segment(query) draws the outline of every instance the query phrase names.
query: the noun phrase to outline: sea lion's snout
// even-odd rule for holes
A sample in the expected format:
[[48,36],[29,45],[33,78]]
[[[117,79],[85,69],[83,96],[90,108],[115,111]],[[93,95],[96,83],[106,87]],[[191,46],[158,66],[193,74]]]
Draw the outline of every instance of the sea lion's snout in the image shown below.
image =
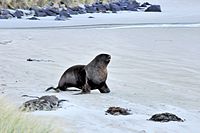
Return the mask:
[[110,60],[111,58],[111,56],[109,54],[107,58]]
[[95,59],[96,60],[102,61],[107,64],[109,63],[111,59],[111,55],[107,54],[100,54],[96,56]]
[[108,63],[110,62],[111,58],[111,56],[109,55],[107,55],[106,60]]

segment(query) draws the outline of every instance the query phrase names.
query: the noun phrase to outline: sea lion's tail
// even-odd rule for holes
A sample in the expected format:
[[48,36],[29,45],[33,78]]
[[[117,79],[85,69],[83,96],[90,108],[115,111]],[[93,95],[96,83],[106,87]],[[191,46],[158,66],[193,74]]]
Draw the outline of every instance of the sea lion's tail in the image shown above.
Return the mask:
[[50,87],[48,88],[44,91],[54,90],[58,92],[59,88],[58,90],[58,87],[54,88],[56,87]]

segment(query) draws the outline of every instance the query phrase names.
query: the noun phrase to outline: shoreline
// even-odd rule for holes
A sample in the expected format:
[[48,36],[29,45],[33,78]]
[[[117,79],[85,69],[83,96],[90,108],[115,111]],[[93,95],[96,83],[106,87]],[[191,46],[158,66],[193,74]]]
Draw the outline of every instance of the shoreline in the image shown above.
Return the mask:
[[12,30],[19,29],[100,29],[119,29],[136,28],[196,28],[200,27],[200,23],[141,23],[125,24],[127,23],[121,24],[123,23],[119,24],[115,23],[117,24],[97,24],[83,25],[79,25],[61,26],[56,26],[38,27],[0,27],[0,30],[9,29],[14,29]]
[[[55,16],[49,17],[39,17],[40,20],[25,20],[30,17],[21,18],[23,19],[18,19],[0,20],[0,29],[12,29],[44,28],[78,28],[95,28],[102,27],[100,28],[109,27],[119,27],[123,26],[138,27],[200,27],[200,15],[198,14],[187,16],[183,14],[180,13],[176,14],[161,12],[162,13],[155,13],[133,12],[129,12],[123,11],[116,14],[112,13],[106,14],[102,13],[86,14],[77,15],[73,15],[73,17],[65,21],[55,21]],[[89,17],[93,17],[94,18],[89,18]]]

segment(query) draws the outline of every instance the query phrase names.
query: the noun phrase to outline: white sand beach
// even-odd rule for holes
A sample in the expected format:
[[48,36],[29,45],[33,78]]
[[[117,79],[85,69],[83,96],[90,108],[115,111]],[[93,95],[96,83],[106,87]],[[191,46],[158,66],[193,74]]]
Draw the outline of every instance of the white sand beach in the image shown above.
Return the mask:
[[[199,45],[200,41],[199,36],[200,28],[132,28],[128,29],[52,29],[1,30],[1,36],[3,41],[11,41],[5,45],[0,44],[1,54],[1,94],[13,100],[18,106],[30,97],[25,99],[20,96],[25,94],[38,96],[47,95],[55,95],[61,98],[69,100],[69,102],[64,103],[62,108],[56,111],[50,112],[35,112],[34,114],[40,115],[53,116],[64,119],[71,126],[67,125],[66,131],[71,130],[79,132],[120,132],[124,131],[129,132],[140,132],[144,130],[146,132],[181,132],[185,133],[190,132],[197,133],[200,119],[199,114],[199,99],[200,93],[199,89],[200,69],[199,65],[200,49]],[[97,91],[93,91],[87,95],[71,95],[75,92],[66,92],[56,93],[43,91],[50,86],[56,86],[61,75],[68,67],[77,64],[86,64],[95,57],[98,53],[108,53],[112,55],[112,60],[108,67],[109,74],[107,82],[112,92],[108,94],[101,94]],[[159,112],[169,112],[174,113],[187,120],[182,123],[171,122],[166,124],[146,121],[152,115]],[[104,111],[111,106],[119,106],[131,109],[133,114],[129,116],[107,116]],[[26,62],[28,58],[51,60],[55,62]],[[11,32],[13,36],[9,36]]]
[[[15,20],[0,20],[0,94],[14,103],[17,107],[30,98],[25,98],[21,97],[23,94],[36,96],[51,95],[55,95],[60,98],[69,100],[69,102],[64,102],[63,107],[55,111],[38,111],[31,114],[48,119],[52,117],[51,122],[63,129],[63,132],[94,133],[92,132],[103,133],[111,132],[120,133],[124,132],[129,133],[199,133],[200,121],[200,81],[200,40],[199,36],[200,32],[199,22],[200,18],[198,2],[194,0],[189,3],[185,0],[180,2],[178,1],[151,1],[160,5],[164,8],[162,13],[140,13],[123,12],[116,14],[93,14],[96,19],[87,19],[90,14],[74,16],[71,20],[62,22],[56,22],[51,18],[45,18],[41,21]],[[63,72],[72,65],[89,63],[94,57],[101,53],[109,53],[112,57],[111,61],[108,67],[108,76],[107,83],[112,92],[108,94],[102,94],[95,90],[86,95],[72,95],[77,92],[62,92],[58,93],[51,91],[45,93],[45,89],[51,86],[56,86]],[[153,114],[167,112],[173,113],[186,120],[183,122],[176,122],[162,123],[147,121]],[[128,116],[117,116],[105,115],[105,112],[109,106],[118,106],[130,109],[133,114]],[[43,60],[51,60],[48,62],[26,62],[28,58]],[[181,7],[172,6],[172,4],[177,4]],[[189,11],[183,9],[190,6]],[[197,4],[191,4],[192,2]]]

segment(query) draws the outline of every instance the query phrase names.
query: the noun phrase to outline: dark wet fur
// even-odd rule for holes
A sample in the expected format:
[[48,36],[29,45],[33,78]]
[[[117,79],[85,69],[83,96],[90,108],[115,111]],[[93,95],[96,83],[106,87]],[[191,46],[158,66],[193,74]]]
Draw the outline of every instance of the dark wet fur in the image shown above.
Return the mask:
[[82,90],[82,92],[76,94],[86,94],[90,93],[90,90],[97,89],[102,93],[109,93],[110,91],[106,83],[107,75],[107,65],[109,64],[111,57],[110,55],[106,54],[99,54],[101,55],[97,55],[88,65],[76,65],[69,68],[64,72],[60,79],[57,87],[50,87],[46,89],[46,91],[53,90],[58,91],[56,92],[63,91],[78,91],[80,90],[75,90],[67,89],[70,87],[75,87],[81,90]]

